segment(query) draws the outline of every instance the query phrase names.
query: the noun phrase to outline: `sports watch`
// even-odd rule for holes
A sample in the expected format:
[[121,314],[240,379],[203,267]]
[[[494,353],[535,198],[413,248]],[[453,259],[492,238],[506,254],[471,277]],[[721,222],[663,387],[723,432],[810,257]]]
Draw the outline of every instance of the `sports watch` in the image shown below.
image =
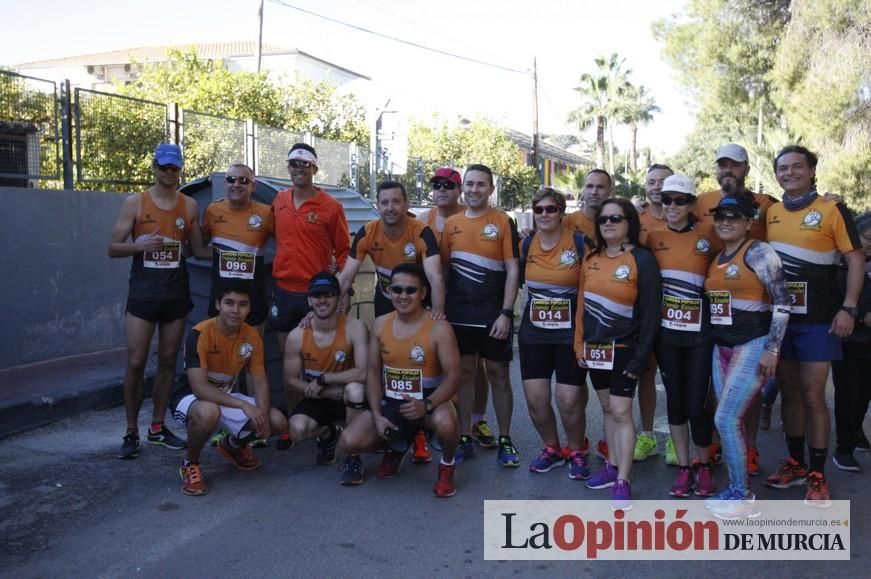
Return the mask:
[[428,398],[424,398],[423,401],[423,405],[425,409],[425,411],[427,415],[432,414],[433,410],[433,405],[432,400]]

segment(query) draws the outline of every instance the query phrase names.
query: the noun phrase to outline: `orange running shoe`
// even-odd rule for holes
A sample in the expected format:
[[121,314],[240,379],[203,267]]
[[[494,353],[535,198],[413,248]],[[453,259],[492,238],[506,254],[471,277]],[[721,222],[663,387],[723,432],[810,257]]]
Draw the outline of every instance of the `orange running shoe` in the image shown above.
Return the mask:
[[755,447],[747,447],[747,466],[748,474],[752,476],[756,476],[760,474],[759,454]]
[[419,431],[415,436],[413,443],[413,451],[412,462],[415,464],[425,464],[431,462],[432,456],[428,446],[426,436],[423,431]]
[[823,474],[817,471],[812,471],[807,476],[808,487],[804,501],[805,505],[818,508],[829,508],[831,505],[831,497],[828,484]]
[[797,461],[790,457],[788,457],[779,470],[765,479],[764,482],[765,486],[780,489],[786,489],[793,486],[803,485],[806,481],[808,473],[806,467],[800,465]]
[[201,467],[199,463],[191,463],[186,466],[182,465],[179,472],[183,482],[181,489],[182,493],[189,496],[200,496],[207,493],[207,488],[203,479]]
[[238,470],[246,471],[255,470],[261,466],[259,459],[257,459],[248,445],[238,448],[231,447],[228,442],[229,437],[226,437],[217,447],[219,453],[226,458],[231,461]]
[[455,465],[446,465],[440,463],[438,467],[438,477],[435,485],[433,489],[434,496],[441,498],[445,498],[453,496],[456,494],[456,487],[454,481],[454,477],[456,468]]

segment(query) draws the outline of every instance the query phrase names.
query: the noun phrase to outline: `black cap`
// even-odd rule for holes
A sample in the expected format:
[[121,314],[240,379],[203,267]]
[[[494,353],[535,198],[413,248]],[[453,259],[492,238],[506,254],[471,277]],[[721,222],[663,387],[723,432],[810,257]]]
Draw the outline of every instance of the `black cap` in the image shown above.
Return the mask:
[[721,198],[720,202],[711,212],[715,214],[721,212],[737,212],[749,217],[755,217],[757,207],[755,202],[751,199],[743,195],[729,195]]
[[308,295],[319,294],[323,293],[336,295],[340,294],[340,286],[336,276],[328,272],[324,271],[316,274],[311,279],[308,288]]

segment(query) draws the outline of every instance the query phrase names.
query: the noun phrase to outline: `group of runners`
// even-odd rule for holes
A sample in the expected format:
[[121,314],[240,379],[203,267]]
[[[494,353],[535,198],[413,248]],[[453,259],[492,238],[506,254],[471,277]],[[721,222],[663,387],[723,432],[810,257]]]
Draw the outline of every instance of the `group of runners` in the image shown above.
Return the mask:
[[[630,509],[632,463],[660,453],[653,427],[657,365],[665,387],[670,435],[666,443],[666,462],[679,467],[670,496],[700,495],[716,517],[750,517],[757,510],[748,477],[760,473],[756,436],[765,384],[779,385],[788,458],[763,484],[776,489],[807,483],[806,504],[827,507],[831,496],[824,474],[830,427],[824,392],[829,369],[835,360],[837,442],[834,463],[845,470],[859,470],[852,451],[868,446],[860,427],[869,398],[859,382],[867,368],[871,298],[864,286],[866,252],[871,253],[871,217],[859,216],[856,226],[840,199],[817,195],[815,183],[816,156],[801,146],[783,148],[773,163],[784,202],[748,190],[749,157],[740,145],[724,145],[715,158],[719,190],[698,195],[692,178],[655,164],[647,171],[647,205],[640,211],[628,200],[615,196],[611,175],[597,168],[586,176],[581,210],[567,215],[564,195],[543,187],[532,198],[534,228],[520,233],[507,213],[490,205],[495,181],[489,167],[471,164],[463,174],[445,166],[431,177],[433,208],[414,219],[404,186],[391,180],[378,184],[376,202],[380,218],[365,225],[351,239],[341,205],[314,183],[318,160],[314,149],[302,143],[292,146],[287,159],[292,186],[277,195],[270,208],[251,199],[257,182],[248,166],[232,165],[226,173],[226,197],[207,206],[201,225],[196,203],[176,190],[183,159],[177,145],[158,145],[154,159],[155,185],[125,200],[108,249],[111,257],[133,257],[127,313],[128,364],[124,387],[128,425],[119,457],[136,458],[139,446],[137,422],[143,395],[143,373],[153,333],[158,330],[158,368],[153,387],[154,412],[147,441],[187,451],[181,470],[184,494],[205,494],[199,454],[217,427],[227,431],[217,450],[242,471],[259,467],[251,442],[276,434],[278,449],[317,437],[317,464],[333,464],[339,447],[344,455],[340,483],[355,486],[365,480],[362,452],[383,452],[377,478],[395,477],[406,454],[421,464],[431,461],[430,444],[441,452],[434,495],[453,496],[456,465],[475,457],[475,446],[494,448],[501,467],[518,467],[522,459],[510,436],[514,403],[508,368],[513,357],[515,304],[521,285],[527,289],[517,333],[521,378],[530,417],[544,445],[528,468],[540,474],[568,464],[568,476],[592,489],[610,489],[615,508]],[[185,260],[188,256],[212,260],[211,317],[190,329],[184,348],[185,371],[173,387],[175,363],[191,304]],[[283,352],[287,416],[271,406],[261,337],[267,318]],[[348,314],[355,278],[366,255],[375,264],[375,321],[372,328]],[[604,432],[594,448],[602,465],[592,473],[586,423],[588,374],[603,414]],[[269,306],[263,254],[270,236],[275,239],[274,290]],[[187,429],[186,443],[163,424],[167,406]],[[726,462],[729,481],[717,490],[711,465]],[[642,429],[637,435],[631,407],[637,385]],[[491,392],[498,436],[483,418]],[[566,439],[562,444],[552,400],[556,401]],[[243,376],[247,394],[238,392]]]

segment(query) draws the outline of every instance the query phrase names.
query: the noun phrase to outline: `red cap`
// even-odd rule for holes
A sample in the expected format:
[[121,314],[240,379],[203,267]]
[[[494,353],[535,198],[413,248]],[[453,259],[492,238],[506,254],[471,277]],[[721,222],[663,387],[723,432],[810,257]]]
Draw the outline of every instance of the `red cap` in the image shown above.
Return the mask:
[[430,180],[432,182],[438,179],[444,179],[453,182],[459,186],[463,185],[461,176],[459,172],[449,167],[443,167],[438,169]]

